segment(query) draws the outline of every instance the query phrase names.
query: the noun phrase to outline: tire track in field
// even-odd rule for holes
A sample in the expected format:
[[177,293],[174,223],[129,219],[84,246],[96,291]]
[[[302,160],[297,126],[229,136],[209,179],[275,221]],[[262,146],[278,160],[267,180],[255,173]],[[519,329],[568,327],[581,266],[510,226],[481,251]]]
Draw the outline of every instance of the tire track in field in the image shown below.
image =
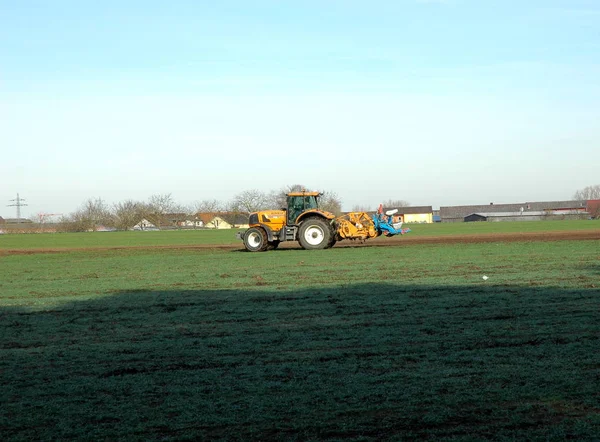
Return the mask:
[[[336,243],[335,248],[348,247],[397,247],[407,244],[411,245],[424,244],[459,244],[505,242],[527,242],[534,241],[538,242],[559,241],[600,240],[600,229],[595,230],[564,231],[548,232],[531,232],[459,235],[420,236],[398,236],[390,238],[380,237],[362,242],[348,240]],[[129,246],[65,248],[4,249],[0,249],[0,256],[80,252],[85,252],[123,250],[186,250],[190,249],[211,250],[244,250],[241,240],[239,244],[215,244],[181,245]],[[297,242],[281,243],[280,249],[299,249]]]

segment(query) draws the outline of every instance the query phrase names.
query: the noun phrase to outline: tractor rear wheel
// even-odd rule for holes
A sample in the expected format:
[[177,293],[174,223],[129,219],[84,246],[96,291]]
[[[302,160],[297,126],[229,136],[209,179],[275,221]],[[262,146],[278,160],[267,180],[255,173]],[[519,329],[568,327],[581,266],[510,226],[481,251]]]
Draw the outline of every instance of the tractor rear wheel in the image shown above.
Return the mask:
[[298,240],[303,249],[326,249],[331,242],[333,234],[330,224],[320,218],[316,218],[312,217],[305,220],[301,223],[298,234]]
[[243,240],[245,246],[248,251],[252,252],[256,252],[263,251],[267,250],[268,244],[266,232],[261,228],[256,227],[252,227],[245,232]]

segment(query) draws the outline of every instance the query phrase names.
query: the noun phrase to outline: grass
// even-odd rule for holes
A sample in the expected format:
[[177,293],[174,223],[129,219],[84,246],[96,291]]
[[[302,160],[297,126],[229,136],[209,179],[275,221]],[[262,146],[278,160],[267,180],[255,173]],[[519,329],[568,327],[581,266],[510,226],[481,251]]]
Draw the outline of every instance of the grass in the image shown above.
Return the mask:
[[[0,235],[0,249],[69,248],[135,247],[195,245],[212,244],[242,244],[235,237],[236,229],[230,230],[202,230],[101,232],[46,234],[10,234]],[[600,222],[593,220],[569,220],[563,221],[494,222],[460,223],[406,224],[412,229],[411,236],[418,237],[445,235],[461,235],[522,232],[547,232],[577,230],[591,230],[600,229]]]
[[337,440],[426,439],[467,440],[594,440],[600,432],[599,354],[600,251],[598,241],[545,242],[345,248],[322,251],[282,250],[261,254],[219,250],[160,250],[138,249],[79,251],[68,253],[0,256],[0,439],[7,440],[101,439],[106,440]]
[[5,249],[61,248],[87,248],[122,247],[174,246],[204,244],[230,244],[238,242],[235,237],[236,230],[176,230],[172,231],[130,231],[108,232],[60,233],[25,234],[12,234],[0,235],[0,250]]

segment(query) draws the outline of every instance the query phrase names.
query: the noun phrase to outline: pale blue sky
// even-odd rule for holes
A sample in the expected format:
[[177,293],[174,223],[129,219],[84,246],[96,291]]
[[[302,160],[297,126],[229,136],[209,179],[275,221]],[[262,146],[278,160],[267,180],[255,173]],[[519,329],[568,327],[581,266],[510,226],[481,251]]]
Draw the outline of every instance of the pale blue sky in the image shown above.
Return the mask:
[[375,206],[384,199],[405,199],[416,205],[451,205],[569,199],[577,189],[600,183],[600,2],[596,0],[512,0],[280,1],[65,1],[0,0],[0,216],[14,217],[14,208],[5,207],[18,191],[27,200],[26,215],[41,212],[70,213],[89,197],[100,197],[109,203],[169,193],[182,205],[205,199],[229,200],[238,192],[254,188],[266,191],[297,183],[338,193],[348,211],[355,204]]

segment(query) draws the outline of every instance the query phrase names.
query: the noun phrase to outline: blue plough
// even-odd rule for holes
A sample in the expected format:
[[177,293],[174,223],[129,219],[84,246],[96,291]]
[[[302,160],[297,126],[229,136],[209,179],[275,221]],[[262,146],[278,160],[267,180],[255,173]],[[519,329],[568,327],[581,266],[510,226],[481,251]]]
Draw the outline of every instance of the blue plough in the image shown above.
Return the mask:
[[377,213],[373,215],[373,221],[378,232],[380,234],[387,236],[403,235],[411,231],[410,227],[402,229],[402,222],[393,223],[393,216],[398,210],[396,209],[387,211],[384,216],[381,206]]

